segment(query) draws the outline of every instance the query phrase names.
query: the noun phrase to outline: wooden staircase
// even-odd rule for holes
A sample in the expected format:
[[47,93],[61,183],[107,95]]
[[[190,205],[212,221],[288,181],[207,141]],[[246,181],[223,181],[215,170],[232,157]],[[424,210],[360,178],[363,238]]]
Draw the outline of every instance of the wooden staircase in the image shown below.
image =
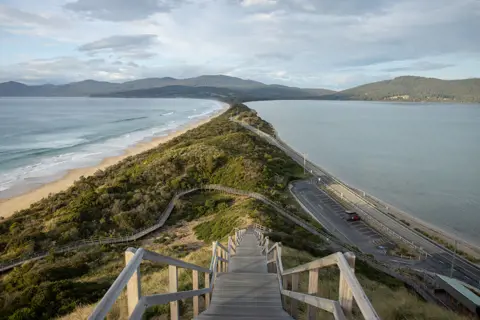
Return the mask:
[[[126,287],[129,319],[141,319],[147,308],[166,303],[170,304],[170,319],[175,320],[180,319],[179,300],[193,298],[193,319],[204,320],[213,320],[230,319],[234,320],[251,319],[299,319],[298,301],[307,305],[306,315],[309,320],[315,320],[319,309],[330,312],[335,320],[345,320],[352,312],[354,299],[364,319],[375,320],[380,319],[364,292],[354,273],[355,257],[352,252],[343,253],[339,252],[287,270],[283,270],[282,257],[282,247],[280,243],[270,245],[269,238],[264,234],[271,231],[257,224],[246,229],[236,230],[234,236],[229,236],[227,248],[217,241],[213,243],[211,264],[209,269],[143,249],[128,248],[125,254],[127,264],[100,302],[96,306],[89,319],[104,320],[115,302]],[[139,266],[143,260],[169,265],[169,292],[142,297]],[[335,265],[340,269],[339,300],[332,300],[318,297],[319,269]],[[192,271],[192,290],[178,292],[178,267]],[[308,272],[308,293],[299,292],[300,274]],[[205,310],[200,314],[199,296],[204,296]],[[199,288],[200,273],[203,274],[205,288]]]
[[283,310],[282,305],[280,292],[276,275],[267,273],[267,262],[253,229],[248,229],[245,234],[242,240],[236,249],[235,255],[230,258],[228,272],[218,274],[214,287],[214,292],[210,307],[199,316],[195,318],[199,320],[236,319],[293,319]]

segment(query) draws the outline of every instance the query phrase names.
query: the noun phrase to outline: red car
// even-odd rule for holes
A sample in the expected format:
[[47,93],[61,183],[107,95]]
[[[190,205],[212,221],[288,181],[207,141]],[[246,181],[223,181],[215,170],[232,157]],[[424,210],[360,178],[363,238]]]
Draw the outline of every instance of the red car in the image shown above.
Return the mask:
[[347,221],[357,221],[361,220],[360,216],[357,215],[359,214],[351,214],[347,219]]

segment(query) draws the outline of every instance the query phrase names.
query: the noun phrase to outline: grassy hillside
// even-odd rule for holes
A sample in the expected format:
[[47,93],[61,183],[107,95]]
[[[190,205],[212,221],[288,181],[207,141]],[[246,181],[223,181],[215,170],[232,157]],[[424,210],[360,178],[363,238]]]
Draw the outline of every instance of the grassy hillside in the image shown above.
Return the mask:
[[245,106],[237,105],[224,114],[204,125],[192,130],[177,138],[152,150],[127,159],[118,164],[87,178],[82,178],[66,191],[53,195],[34,204],[30,208],[17,213],[12,218],[0,223],[0,261],[14,258],[41,250],[48,250],[53,245],[63,245],[82,239],[100,236],[104,237],[125,235],[155,223],[175,192],[204,184],[215,183],[247,190],[257,191],[274,197],[292,179],[302,174],[301,168],[279,150],[229,120],[230,115],[246,113],[251,117],[250,110]]
[[[48,319],[58,316],[66,315],[64,319],[85,319],[91,312],[95,304],[103,295],[121,271],[124,265],[123,253],[127,247],[140,247],[208,267],[210,262],[211,242],[217,240],[227,241],[227,236],[233,234],[235,227],[242,228],[254,222],[262,223],[276,229],[275,235],[295,247],[318,253],[322,252],[322,240],[297,227],[288,220],[279,219],[275,212],[253,199],[210,192],[193,194],[179,201],[166,226],[150,237],[135,243],[95,247],[77,252],[52,255],[46,259],[24,265],[0,278],[0,319]],[[143,294],[153,294],[167,291],[168,268],[164,265],[158,265],[145,262],[141,268]],[[123,296],[112,311],[108,319],[126,319],[126,300]],[[180,272],[180,290],[191,290],[191,273]],[[147,318],[161,314],[168,314],[168,304],[149,309]],[[185,316],[191,313],[191,300],[181,303],[182,312]]]
[[[290,222],[278,218],[276,214],[255,200],[213,193],[194,194],[182,200],[175,214],[174,225],[160,234],[149,244],[141,244],[152,250],[169,253],[190,262],[208,267],[212,233],[226,242],[226,235],[233,232],[234,227],[243,227],[253,222],[264,223],[275,230],[269,236],[277,241],[281,240],[283,244],[283,264],[286,269],[306,263],[328,254],[323,247],[320,239],[310,236]],[[468,319],[423,301],[406,289],[401,282],[372,268],[357,259],[356,272],[359,280],[380,316],[385,320],[410,319],[466,320]],[[146,264],[142,270],[143,274],[142,283],[146,294],[167,292],[167,269]],[[321,270],[320,297],[338,299],[338,269],[332,267]],[[80,320],[89,315],[95,304],[80,305],[71,313],[63,317],[62,320]],[[124,298],[115,305],[108,319],[126,319],[126,302]],[[162,316],[169,316],[168,304],[149,309],[146,319]],[[187,319],[192,318],[191,298],[180,302],[182,318]],[[190,290],[192,285],[190,273],[182,273],[180,277],[181,290]],[[96,273],[95,279],[100,280],[108,274],[115,275],[111,266],[108,270],[102,269]],[[305,272],[300,279],[300,291],[307,292],[308,276]],[[321,311],[318,319],[332,319],[331,315]],[[299,303],[301,310],[301,319],[305,319],[306,305]],[[354,319],[363,319],[358,309],[354,309]],[[120,268],[122,262],[118,259],[110,263]],[[85,276],[81,279],[94,279]],[[200,299],[201,309],[204,302]]]
[[368,100],[418,101],[426,101],[441,102],[445,101],[466,102],[480,102],[480,79],[446,80],[409,76],[404,76],[393,79],[367,84],[333,94],[323,97],[327,99]]

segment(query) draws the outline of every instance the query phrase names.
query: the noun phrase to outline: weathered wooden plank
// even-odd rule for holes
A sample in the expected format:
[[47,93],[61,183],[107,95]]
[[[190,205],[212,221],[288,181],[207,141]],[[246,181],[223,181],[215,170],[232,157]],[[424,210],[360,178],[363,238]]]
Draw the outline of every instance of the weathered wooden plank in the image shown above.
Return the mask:
[[223,245],[219,242],[217,242],[218,247],[222,248],[224,251],[228,251],[228,249]]
[[220,261],[221,257],[221,249],[218,245],[218,241],[217,244],[217,248],[216,246],[217,251],[216,254],[217,262],[216,264],[217,268],[217,272],[221,272],[222,270],[222,262]]
[[295,292],[286,290],[282,290],[281,292],[282,294],[291,298],[305,303],[309,306],[311,306],[317,308],[333,313],[334,309],[334,304],[336,301],[318,297],[303,293]]
[[[308,290],[308,294],[315,295],[318,293],[318,283],[319,269],[312,269],[310,270],[309,271],[309,279]],[[311,305],[307,306],[307,318],[310,320],[315,320],[318,312],[317,311],[315,306]]]
[[277,251],[278,249],[278,267],[280,274],[283,274],[284,269],[283,271],[282,253],[282,247],[281,243],[279,243],[278,247]]
[[106,316],[113,305],[127,284],[130,278],[136,271],[142,260],[143,255],[145,250],[141,248],[137,249],[131,248],[126,249],[129,250],[136,250],[134,256],[120,274],[109,289],[105,295],[97,305],[91,315],[90,314],[89,320],[97,319],[99,320],[103,320]]
[[[286,276],[284,277],[282,277],[282,289],[284,290],[288,290],[288,280]],[[286,309],[287,311],[287,300],[286,296],[282,295],[282,305],[285,311]]]
[[196,270],[200,272],[210,272],[210,270],[202,267],[173,258],[161,255],[157,253],[151,251],[145,250],[143,257],[144,260],[148,260],[154,262],[165,264],[172,265],[182,268],[194,270]]
[[[290,314],[296,319],[298,319],[298,304],[297,299],[291,299],[291,307]],[[290,291],[294,292],[298,291],[299,287],[299,274],[297,273],[291,275],[292,277],[292,290]]]
[[[199,289],[199,275],[197,270],[192,270],[192,279],[193,291],[195,291]],[[193,312],[194,316],[197,316],[199,313],[199,298],[198,296],[194,296],[193,299]]]
[[380,319],[380,318],[371,304],[363,289],[352,271],[349,264],[343,255],[344,254],[339,254],[338,262],[337,263],[341,273],[343,273],[343,276],[349,287],[362,314],[365,319]]
[[226,272],[227,270],[227,262],[228,264],[227,255],[227,251],[223,250],[222,249],[222,253],[223,265],[222,272]]
[[224,262],[228,262],[228,260],[220,256],[217,257],[218,261]]
[[[206,288],[212,289],[210,287],[210,275],[207,273],[205,273],[205,279],[204,277],[205,287]],[[205,308],[208,308],[210,304],[210,292],[206,292],[208,293],[205,293]]]
[[[127,284],[127,299],[128,315],[130,316],[133,312],[141,296],[140,270],[139,265],[133,274]],[[125,260],[126,266],[134,256],[135,252],[134,250],[128,250],[128,248],[125,252]]]
[[[178,271],[177,266],[171,265],[169,267],[169,292],[172,293],[176,293],[178,290]],[[173,301],[170,300],[170,308],[171,320],[179,320],[179,305],[177,300]]]
[[320,259],[315,260],[311,262],[295,267],[284,271],[282,275],[286,275],[301,272],[308,271],[312,269],[317,269],[329,266],[334,265],[337,263],[338,257],[339,255],[343,257],[344,256],[340,253],[335,253]]
[[141,299],[143,300],[147,307],[163,304],[170,303],[170,304],[175,303],[178,305],[178,300],[181,300],[201,295],[211,291],[210,288],[204,288],[204,289],[175,292],[171,293],[159,294],[149,296],[145,296]]
[[[344,276],[344,272],[340,272],[339,291],[339,302],[342,309],[344,313],[348,315],[352,313],[353,299],[353,295],[350,289],[349,285]],[[352,252],[348,252],[344,254],[344,256],[348,263],[353,274],[354,271],[355,263],[355,256]]]
[[347,320],[343,311],[342,307],[341,307],[339,302],[335,301],[334,304],[334,308],[333,312],[334,318],[336,320]]

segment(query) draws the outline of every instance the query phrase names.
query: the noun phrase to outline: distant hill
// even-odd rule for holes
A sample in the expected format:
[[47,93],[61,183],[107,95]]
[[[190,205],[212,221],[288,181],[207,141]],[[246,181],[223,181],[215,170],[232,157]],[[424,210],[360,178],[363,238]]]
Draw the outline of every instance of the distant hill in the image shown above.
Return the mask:
[[404,76],[389,80],[376,82],[337,92],[330,90],[318,88],[299,88],[280,85],[269,85],[256,81],[221,75],[205,75],[197,77],[184,79],[177,79],[169,77],[140,79],[121,83],[116,83],[88,80],[61,85],[53,85],[49,84],[29,86],[18,82],[11,82],[0,83],[0,96],[24,96],[28,97],[43,96],[49,97],[56,96],[72,97],[81,96],[112,97],[179,97],[215,99],[242,102],[261,100],[318,100],[364,100],[391,101],[480,102],[480,79],[448,80],[409,76]]
[[323,96],[322,99],[357,100],[377,100],[400,101],[445,101],[468,102],[480,102],[480,79],[448,80],[410,76],[402,76],[391,80],[387,80],[363,85],[335,93]]
[[195,78],[177,79],[171,77],[142,79],[120,83],[103,82],[92,80],[88,80],[61,85],[37,85],[31,86],[16,82],[10,82],[0,83],[0,96],[73,96],[101,96],[130,97],[179,97],[216,98],[228,97],[230,100],[234,98],[239,101],[282,99],[314,99],[324,94],[330,94],[334,91],[322,89],[305,89],[276,85],[267,85],[261,82],[222,75],[204,75]]
[[193,98],[216,99],[216,100],[241,102],[267,100],[293,100],[318,99],[320,95],[307,92],[299,88],[269,86],[265,85],[257,87],[246,87],[230,88],[222,87],[200,86],[194,87],[188,86],[175,85],[169,86],[137,90],[123,91],[111,93],[91,95],[94,97],[119,97],[142,98],[171,98],[176,97]]

